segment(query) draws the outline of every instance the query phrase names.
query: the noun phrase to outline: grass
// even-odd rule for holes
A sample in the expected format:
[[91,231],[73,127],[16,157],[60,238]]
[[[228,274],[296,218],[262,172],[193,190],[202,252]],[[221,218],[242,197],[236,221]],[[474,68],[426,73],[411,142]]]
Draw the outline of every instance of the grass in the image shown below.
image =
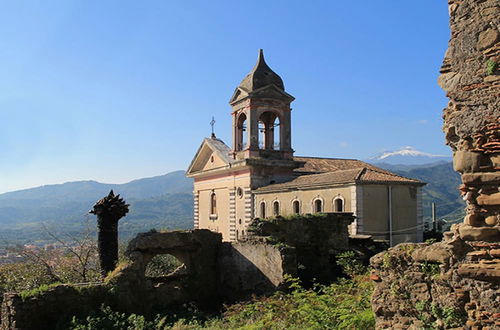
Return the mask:
[[39,287],[28,290],[24,290],[20,292],[19,291],[19,295],[23,301],[27,300],[27,299],[39,296],[43,294],[52,288],[62,284],[63,283],[53,283],[51,284],[46,284],[39,286]]

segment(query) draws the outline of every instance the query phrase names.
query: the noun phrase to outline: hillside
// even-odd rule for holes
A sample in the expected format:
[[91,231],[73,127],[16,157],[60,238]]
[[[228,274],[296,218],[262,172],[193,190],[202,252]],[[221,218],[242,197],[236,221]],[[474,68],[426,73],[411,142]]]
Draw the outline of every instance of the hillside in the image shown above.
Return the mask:
[[86,220],[95,220],[94,216],[88,214],[88,211],[96,201],[106,195],[112,189],[117,193],[121,194],[130,205],[130,213],[120,221],[120,234],[125,238],[135,235],[135,233],[153,228],[190,228],[192,224],[192,181],[184,176],[184,171],[177,171],[160,176],[136,180],[123,184],[106,184],[93,181],[83,181],[52,185],[48,185],[35,188],[0,194],[0,240],[28,241],[39,238],[41,234],[40,229],[42,224],[61,231],[70,232],[80,232]]
[[[95,202],[104,196],[112,189],[123,196],[130,205],[130,213],[120,221],[120,237],[127,239],[142,231],[147,231],[153,228],[187,229],[192,227],[192,180],[185,177],[183,171],[177,171],[160,176],[135,180],[124,184],[106,184],[93,181],[83,181],[54,185],[50,185],[7,193],[0,194],[0,240],[27,242],[43,238],[42,224],[54,230],[73,233],[81,232],[86,219],[95,225],[95,217],[87,213]],[[464,203],[459,197],[457,188],[460,184],[460,176],[453,170],[451,162],[438,162],[424,165],[397,165],[378,163],[379,166],[404,176],[418,179],[428,183],[423,189],[423,203],[424,219],[429,220],[431,216],[431,202],[437,203],[437,217],[456,221],[463,215]]]
[[447,219],[448,221],[459,220],[464,215],[465,202],[459,196],[458,188],[461,183],[460,175],[453,170],[452,162],[438,162],[434,163],[421,165],[396,165],[380,163],[376,164],[378,166],[407,177],[415,178],[427,183],[423,190],[423,203],[424,219],[431,219],[431,202],[436,203],[436,209],[437,217],[441,219]]

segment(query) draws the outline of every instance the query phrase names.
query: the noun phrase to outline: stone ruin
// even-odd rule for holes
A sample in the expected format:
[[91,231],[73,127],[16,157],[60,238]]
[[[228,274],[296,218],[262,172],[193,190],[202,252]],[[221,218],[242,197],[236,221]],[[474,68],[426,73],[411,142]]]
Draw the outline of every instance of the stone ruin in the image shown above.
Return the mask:
[[[54,328],[68,320],[72,316],[84,316],[97,309],[103,304],[111,306],[114,310],[145,315],[150,315],[160,308],[164,311],[186,303],[192,303],[205,310],[218,310],[222,304],[246,299],[253,295],[269,294],[286,285],[285,274],[301,277],[306,283],[314,278],[323,282],[330,282],[340,275],[335,260],[335,255],[349,249],[355,249],[366,260],[376,252],[366,248],[371,245],[372,249],[383,249],[368,238],[349,238],[348,226],[354,219],[352,213],[327,213],[321,214],[261,220],[255,219],[249,231],[250,237],[242,242],[222,242],[222,235],[205,229],[185,231],[159,232],[153,231],[140,234],[129,243],[126,251],[129,261],[118,265],[101,285],[59,285],[29,297],[16,293],[5,294],[1,308],[0,329],[39,329],[42,324],[47,328]],[[169,275],[151,278],[146,275],[146,267],[155,255],[171,254],[184,264]]]
[[462,184],[459,189],[467,204],[466,213],[463,223],[453,225],[450,232],[445,233],[443,242],[432,244],[402,244],[371,258],[372,272],[371,277],[376,283],[372,304],[377,319],[377,328],[384,329],[457,328],[474,329],[500,329],[500,87],[499,65],[500,59],[500,3],[496,0],[449,0],[451,38],[443,63],[438,83],[446,92],[449,102],[443,113],[446,141],[453,151],[454,168],[461,174]]

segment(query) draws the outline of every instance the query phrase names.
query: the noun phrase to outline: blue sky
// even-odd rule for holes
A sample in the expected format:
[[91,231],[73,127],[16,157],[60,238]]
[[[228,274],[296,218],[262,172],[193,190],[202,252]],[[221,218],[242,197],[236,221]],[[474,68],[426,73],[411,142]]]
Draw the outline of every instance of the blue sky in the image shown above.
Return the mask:
[[447,2],[433,0],[401,1],[80,1],[7,1],[0,4],[0,187],[0,193],[39,185],[89,179],[113,183],[118,183],[186,168],[203,138],[209,135],[211,115],[216,117],[216,134],[229,144],[231,131],[229,99],[234,89],[254,65],[259,48],[263,48],[268,64],[284,79],[286,90],[297,98],[292,105],[292,141],[297,155],[356,158],[365,159],[381,151],[409,146],[435,154],[449,154],[441,129],[441,111],[447,103],[444,93],[436,84],[438,73],[449,37]]

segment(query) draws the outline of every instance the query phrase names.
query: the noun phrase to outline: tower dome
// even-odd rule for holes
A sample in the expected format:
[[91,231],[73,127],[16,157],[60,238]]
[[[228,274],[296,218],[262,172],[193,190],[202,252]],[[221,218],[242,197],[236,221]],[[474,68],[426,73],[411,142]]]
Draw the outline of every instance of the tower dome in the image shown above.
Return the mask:
[[274,85],[280,89],[284,91],[284,85],[283,81],[280,76],[273,71],[267,64],[265,61],[262,48],[260,49],[258,59],[256,64],[252,70],[242,81],[238,87],[243,89],[248,92],[251,92],[268,85]]

